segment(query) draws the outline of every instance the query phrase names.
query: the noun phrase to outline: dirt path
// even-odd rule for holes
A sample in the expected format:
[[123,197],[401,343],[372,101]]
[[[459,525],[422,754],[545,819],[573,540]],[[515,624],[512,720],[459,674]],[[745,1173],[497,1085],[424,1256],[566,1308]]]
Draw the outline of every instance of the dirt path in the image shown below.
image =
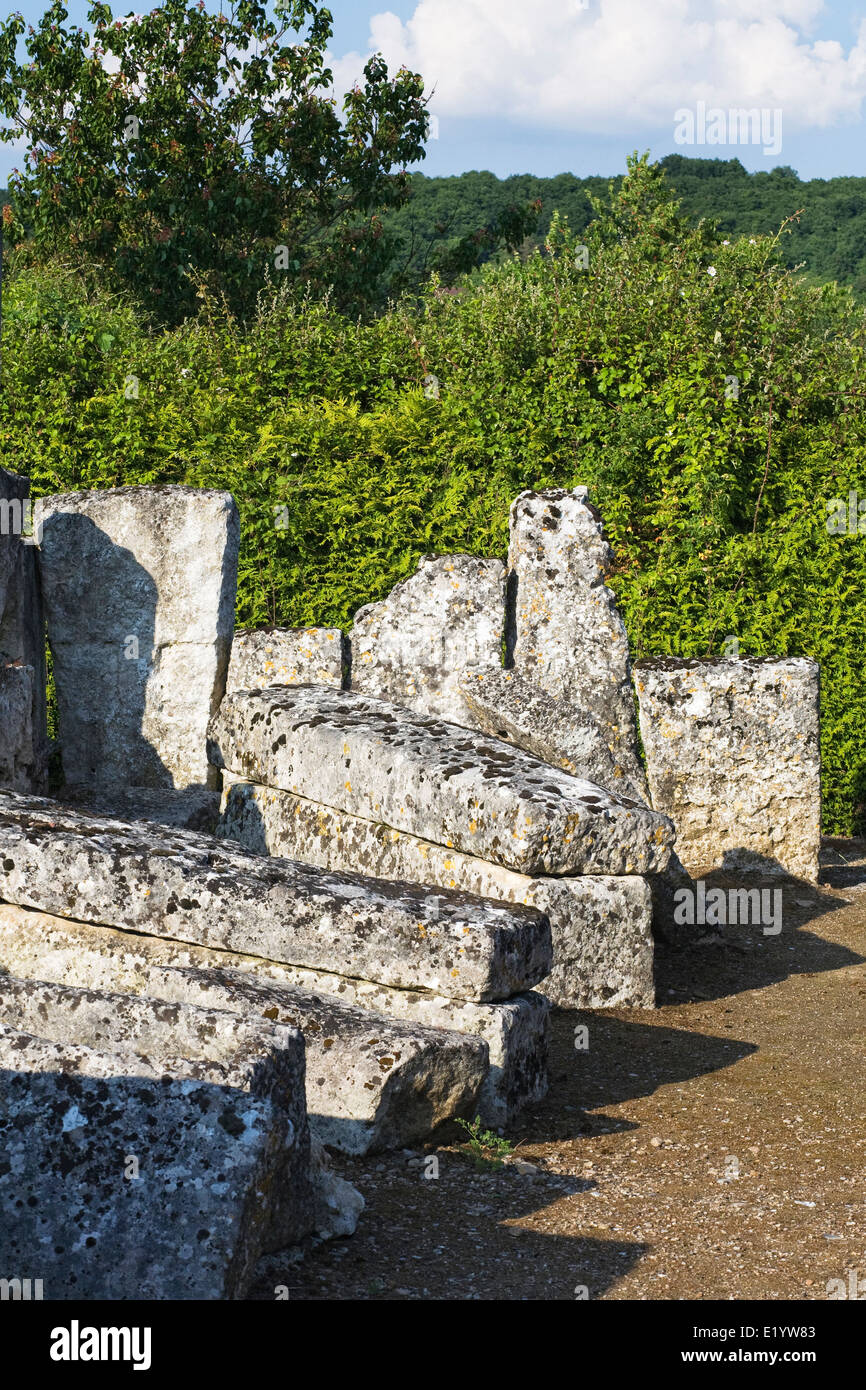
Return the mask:
[[[425,1151],[438,1157],[439,1178],[425,1178],[421,1151],[334,1162],[362,1191],[368,1204],[353,1238],[320,1246],[295,1266],[273,1259],[252,1296],[273,1299],[276,1284],[287,1285],[291,1299],[440,1299],[573,1300],[584,1288],[592,1299],[827,1299],[827,1281],[866,1269],[866,843],[827,840],[820,888],[785,882],[783,930],[768,938],[758,928],[726,927],[723,944],[704,944],[684,952],[658,951],[658,1011],[616,1010],[554,1016],[550,1095],[508,1135],[537,1174],[506,1168],[480,1172],[456,1146],[462,1136],[453,1128]],[[589,1027],[589,1051],[575,1050],[575,1027]]]

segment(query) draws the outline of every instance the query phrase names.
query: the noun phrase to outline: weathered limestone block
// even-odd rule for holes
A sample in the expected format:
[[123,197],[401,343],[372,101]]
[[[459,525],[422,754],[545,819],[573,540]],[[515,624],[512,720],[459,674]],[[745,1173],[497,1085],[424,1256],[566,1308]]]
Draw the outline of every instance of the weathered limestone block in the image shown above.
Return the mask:
[[[478,1036],[488,1045],[490,1066],[475,1108],[486,1124],[506,1125],[524,1105],[542,1099],[547,1089],[547,1061],[548,1001],[535,992],[525,993],[501,1003],[479,1004],[412,989],[395,989],[364,981],[230,952],[220,952],[179,941],[138,935],[63,919],[45,913],[0,903],[0,969],[19,976],[108,990],[156,993],[159,972],[170,966],[212,971],[227,968],[279,986],[327,994],[347,1005],[416,1024]],[[312,1079],[317,1063],[312,1048],[308,1055],[308,1073]]]
[[[443,1120],[472,1106],[487,1070],[487,1049],[482,1042],[438,1029],[405,1026],[341,1003],[338,999],[258,981],[242,972],[217,968],[182,968],[153,964],[149,969],[144,997],[81,985],[88,969],[79,965],[77,985],[0,976],[0,1020],[58,1042],[82,1044],[99,1050],[143,1053],[153,1060],[166,1055],[239,1065],[239,1053],[252,1076],[275,1049],[289,1049],[296,1061],[290,1087],[281,1099],[297,1139],[291,1182],[294,1199],[309,1176],[309,1144],[304,1088],[304,1054],[311,1123],[321,1142],[354,1154],[401,1145],[425,1137]],[[307,1232],[295,1229],[284,1244]]]
[[0,785],[20,791],[41,791],[45,789],[47,750],[44,620],[36,566],[35,546],[26,539],[30,521],[29,481],[0,467]]
[[147,998],[29,980],[0,979],[0,1019],[31,1032],[37,1027],[54,1041],[82,1043],[105,1051],[142,1051],[153,1058],[155,1048],[218,1062],[245,1041],[265,1054],[279,1039],[273,1025],[289,1028],[293,1040],[303,1034],[306,1050],[310,1122],[321,1141],[352,1155],[401,1146],[423,1138],[447,1118],[471,1110],[488,1069],[487,1046],[480,1040],[452,1031],[402,1023],[352,1007],[331,996],[280,986],[231,969],[210,967],[206,970],[154,965],[148,970]]
[[459,673],[467,663],[490,669],[501,668],[505,594],[505,569],[502,561],[463,555],[421,558],[416,573],[397,585],[384,600],[364,606],[355,615],[351,638],[352,656],[352,688],[457,724],[475,726],[459,688]]
[[663,658],[643,661],[636,665],[641,727],[654,806],[671,817],[677,827],[677,852],[687,871],[695,876],[715,868],[782,871],[813,881],[817,880],[820,837],[820,773],[819,666],[809,658],[762,658],[699,660]]
[[148,821],[175,828],[213,833],[218,825],[221,793],[204,787],[190,787],[181,789],[128,787],[97,791],[80,787],[64,788],[59,800],[73,806],[84,807],[97,814],[127,821]]
[[424,988],[450,996],[486,1000],[507,997],[533,985],[549,971],[552,955],[549,922],[534,909],[496,904],[464,894],[369,879],[359,874],[326,874],[302,864],[256,856],[222,839],[147,823],[126,823],[76,811],[51,800],[0,794],[0,899],[87,921],[364,978],[406,988]]
[[269,1097],[263,1068],[256,1093],[242,1087],[232,1066],[162,1058],[158,1064],[140,1055],[98,1052],[87,1047],[53,1042],[0,1023],[0,1258],[5,1277],[41,1277],[46,1300],[234,1299],[244,1296],[257,1261],[284,1220],[286,1191],[280,1179],[292,1139],[289,1118],[278,1099]]
[[34,700],[34,671],[31,666],[0,665],[0,787],[23,792],[32,792],[36,778],[33,720]]
[[552,767],[513,745],[356,693],[303,685],[227,696],[210,727],[210,756],[222,767],[249,780],[294,793],[347,812],[527,873],[643,873],[663,870],[673,841],[673,825],[644,806]]
[[0,980],[0,1022],[60,1044],[84,1045],[99,1052],[144,1055],[154,1064],[183,1058],[186,1064],[221,1065],[235,1088],[275,1099],[285,1113],[287,1123],[284,1161],[275,1179],[279,1187],[271,1209],[273,1228],[268,1249],[293,1243],[312,1228],[309,1165],[309,1133],[305,1093],[305,1060],[303,1036],[295,1027],[261,1017],[240,1019],[234,1013],[209,1006],[193,1007],[186,1001],[173,1001],[4,975]]
[[636,725],[627,634],[612,591],[603,583],[613,559],[598,511],[586,500],[586,487],[571,491],[522,492],[512,505],[509,557],[508,663],[520,674],[579,713],[593,715],[607,732],[610,751],[638,800],[648,801],[645,775],[637,751]]
[[347,1153],[358,1154],[402,1146],[427,1137],[444,1119],[471,1111],[488,1070],[488,1050],[483,1041],[454,1031],[401,1022],[354,1007],[328,994],[312,992],[257,979],[237,970],[216,968],[198,969],[152,966],[147,989],[160,997],[238,1013],[246,1019],[266,1019],[303,1032],[307,1059],[307,1091],[311,1125],[320,1141]]
[[601,724],[598,719],[562,699],[551,696],[513,669],[483,670],[468,668],[461,674],[460,685],[477,727],[485,733],[508,741],[550,764],[629,798],[641,800],[647,796],[643,778],[634,779],[632,760],[625,767],[612,748],[609,728]]
[[363,819],[338,812],[288,793],[233,779],[226,789],[219,833],[256,852],[280,855],[333,871],[352,869],[375,876],[428,884],[538,908],[550,918],[553,943],[553,967],[537,989],[554,1004],[572,1009],[611,1006],[653,1007],[654,1001],[651,893],[645,879],[635,876],[531,877]]
[[65,781],[97,788],[217,785],[205,753],[205,727],[223,695],[233,626],[239,534],[238,511],[229,493],[177,486],[129,487],[45,497],[34,508],[49,639],[53,656]]
[[321,684],[342,688],[344,665],[348,666],[348,643],[340,630],[333,628],[303,628],[283,629],[272,628],[260,630],[236,630],[233,638],[225,691],[260,689],[274,684]]

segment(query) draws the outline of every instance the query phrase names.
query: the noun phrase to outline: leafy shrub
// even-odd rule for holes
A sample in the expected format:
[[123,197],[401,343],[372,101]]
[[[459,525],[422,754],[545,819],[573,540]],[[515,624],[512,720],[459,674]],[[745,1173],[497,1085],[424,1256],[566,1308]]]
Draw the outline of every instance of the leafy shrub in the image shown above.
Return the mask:
[[[741,654],[814,655],[822,664],[824,831],[844,834],[862,826],[866,786],[866,693],[859,652],[866,611],[866,555],[863,536],[828,532],[826,503],[866,491],[864,317],[845,290],[805,285],[784,268],[777,240],[744,238],[730,243],[682,218],[658,168],[633,159],[623,184],[586,233],[586,257],[565,225],[553,223],[545,252],[485,267],[455,288],[431,280],[419,302],[405,300],[370,322],[352,321],[330,305],[265,284],[256,319],[243,330],[205,295],[198,317],[169,332],[154,332],[132,305],[89,288],[61,266],[20,270],[11,287],[7,312],[0,431],[6,465],[31,474],[35,492],[160,481],[231,489],[244,522],[237,620],[242,624],[349,624],[358,605],[383,596],[426,552],[506,555],[508,505],[521,488],[586,483],[604,514],[618,561],[613,578],[636,656],[720,654],[735,637]],[[430,373],[439,380],[438,399],[424,389]]]

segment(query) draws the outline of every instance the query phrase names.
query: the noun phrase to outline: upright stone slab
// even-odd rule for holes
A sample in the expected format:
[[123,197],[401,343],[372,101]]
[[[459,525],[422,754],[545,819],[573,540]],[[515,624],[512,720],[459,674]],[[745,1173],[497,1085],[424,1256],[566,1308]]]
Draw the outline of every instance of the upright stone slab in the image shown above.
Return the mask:
[[510,741],[548,763],[624,796],[639,800],[646,799],[646,790],[642,779],[634,779],[632,763],[625,766],[612,748],[609,728],[592,715],[584,712],[563,700],[551,696],[513,669],[483,670],[468,667],[460,677],[461,689],[477,726],[485,733]]
[[[525,1104],[541,1100],[547,1091],[547,1047],[548,1001],[534,991],[498,1003],[475,1003],[414,989],[401,989],[231,952],[214,950],[171,939],[150,937],[65,919],[31,909],[0,903],[0,971],[27,978],[107,990],[158,995],[167,968],[193,968],[210,979],[220,970],[239,971],[256,981],[327,996],[335,1002],[374,1013],[376,1037],[382,1014],[407,1023],[481,1038],[489,1050],[489,1066],[475,1108],[486,1125],[510,1124]],[[316,1106],[328,1107],[328,1097],[318,1097],[317,1051],[312,1046],[307,1056],[314,1130],[317,1122]],[[325,1052],[329,1034],[320,1041]]]
[[227,696],[211,726],[211,757],[226,769],[249,780],[289,792],[526,873],[593,873],[626,874],[662,871],[674,840],[672,824],[646,807],[563,772],[507,743],[356,693],[303,685]]
[[278,1098],[268,1096],[264,1071],[259,1092],[249,1090],[232,1066],[165,1058],[156,1063],[140,1055],[100,1052],[84,1046],[53,1042],[0,1022],[0,1260],[4,1277],[41,1278],[45,1300],[223,1300],[244,1297],[257,1262],[285,1215],[281,1175],[292,1138],[289,1119]]
[[395,587],[385,600],[362,607],[355,615],[352,633],[352,688],[461,725],[475,726],[459,686],[459,673],[467,663],[491,670],[501,666],[501,647],[504,623],[505,569],[501,561],[464,555],[422,558],[415,573]]
[[47,752],[44,622],[36,566],[35,548],[28,534],[30,527],[29,481],[0,467],[0,786],[18,791],[39,792],[45,789]]
[[684,659],[663,658],[640,661],[636,667],[641,727],[654,806],[671,817],[677,828],[677,854],[688,872],[696,876],[717,867],[735,870],[783,871],[816,882],[820,841],[820,771],[819,666],[809,658]]
[[34,671],[32,666],[0,665],[0,787],[21,792],[32,791],[36,777],[33,719],[34,705]]
[[647,801],[646,781],[637,750],[636,726],[627,634],[612,591],[604,582],[613,560],[599,514],[586,499],[586,487],[571,491],[522,492],[511,507],[508,590],[508,664],[533,683],[580,714],[593,715],[607,733],[611,754],[638,799]]
[[327,874],[290,860],[265,860],[223,840],[148,823],[126,823],[79,812],[53,801],[0,794],[0,899],[61,915],[328,971],[480,1001],[505,998],[533,985],[550,970],[552,952],[548,919],[533,909],[497,904],[467,895],[369,879],[357,874]]
[[348,668],[348,643],[340,630],[333,628],[300,628],[284,629],[271,628],[259,630],[239,630],[234,632],[226,688],[227,694],[236,690],[261,689],[274,684],[321,684],[342,688],[344,681],[344,667]]
[[536,989],[554,1004],[571,1009],[612,1006],[653,1007],[655,999],[653,973],[652,900],[646,879],[636,876],[529,877],[376,823],[339,812],[287,793],[241,781],[232,781],[226,790],[219,833],[256,852],[280,855],[330,870],[355,870],[375,876],[427,884],[535,907],[550,918],[553,944],[553,966]]
[[233,624],[239,537],[238,511],[229,493],[170,486],[121,488],[40,498],[35,507],[42,583],[57,692],[61,748],[66,782],[94,788],[216,786],[205,752],[205,729],[224,692]]

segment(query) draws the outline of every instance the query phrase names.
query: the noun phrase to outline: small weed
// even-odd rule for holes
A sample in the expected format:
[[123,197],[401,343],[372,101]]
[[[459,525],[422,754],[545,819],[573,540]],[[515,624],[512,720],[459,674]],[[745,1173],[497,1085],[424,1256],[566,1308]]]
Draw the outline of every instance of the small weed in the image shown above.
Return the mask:
[[477,1171],[483,1171],[501,1168],[503,1164],[502,1160],[514,1151],[511,1142],[491,1130],[482,1129],[480,1116],[476,1116],[475,1120],[471,1123],[463,1119],[457,1119],[456,1123],[465,1130],[468,1136],[468,1141],[459,1147],[473,1159]]

